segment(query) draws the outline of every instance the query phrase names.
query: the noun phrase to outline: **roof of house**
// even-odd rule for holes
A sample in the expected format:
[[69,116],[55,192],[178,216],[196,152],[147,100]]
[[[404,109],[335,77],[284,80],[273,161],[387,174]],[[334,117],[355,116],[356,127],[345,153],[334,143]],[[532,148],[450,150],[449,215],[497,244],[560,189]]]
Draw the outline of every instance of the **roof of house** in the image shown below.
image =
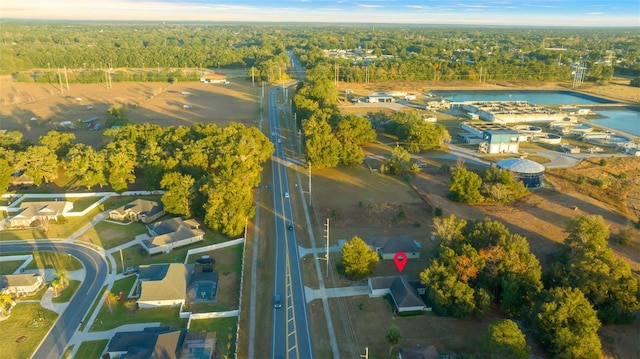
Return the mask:
[[418,346],[409,348],[405,347],[400,347],[399,352],[402,358],[403,359],[440,359],[439,355],[435,346],[431,345],[429,346]]
[[[140,276],[141,274],[148,275],[153,269],[150,270],[141,265],[139,272],[139,279],[142,280],[139,301],[145,302],[169,300],[178,300],[186,298],[187,283],[189,282],[189,271],[187,265],[178,263],[171,263],[158,265],[165,267],[164,276],[160,279],[163,269],[159,269],[158,272],[148,278],[152,279],[143,280]],[[157,265],[151,265],[148,267],[159,266]]]
[[163,221],[154,223],[147,226],[148,227],[151,238],[144,240],[148,247],[157,246],[161,246],[197,236],[204,235],[204,231],[198,229],[199,223],[192,219],[183,221],[181,218],[177,217]]
[[65,201],[53,201],[49,202],[23,202],[20,207],[21,211],[12,218],[15,219],[29,219],[33,218],[37,216],[52,216],[58,214],[65,213],[69,211],[73,208],[73,203]]
[[390,290],[395,302],[398,307],[406,307],[425,306],[424,302],[418,294],[415,288],[410,284],[407,276],[398,276],[395,280],[390,287]]
[[122,215],[128,212],[136,213],[142,215],[152,216],[162,211],[163,211],[163,204],[159,202],[146,200],[142,199],[137,199],[116,209],[112,210]]
[[416,243],[412,237],[406,236],[382,236],[380,237],[367,237],[363,239],[368,245],[375,248],[379,248],[382,253],[392,253],[394,254],[398,252],[420,252],[420,247]]
[[390,288],[394,281],[396,280],[397,276],[386,276],[382,277],[370,277],[369,280],[371,284],[372,289],[381,289]]
[[155,328],[146,328],[142,331],[136,332],[117,332],[110,341],[108,347],[107,352],[127,352],[126,359],[177,359],[187,332],[186,329],[171,330],[169,327],[157,327]]
[[37,274],[20,274],[0,275],[0,289],[11,287],[17,287],[30,286],[34,284],[38,281],[41,276]]

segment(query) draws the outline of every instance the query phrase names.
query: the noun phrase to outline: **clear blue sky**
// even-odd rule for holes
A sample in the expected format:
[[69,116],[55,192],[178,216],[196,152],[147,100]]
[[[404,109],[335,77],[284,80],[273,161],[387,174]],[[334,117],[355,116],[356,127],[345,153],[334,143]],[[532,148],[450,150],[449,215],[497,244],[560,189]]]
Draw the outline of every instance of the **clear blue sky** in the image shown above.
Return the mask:
[[640,26],[640,0],[436,0],[141,0],[0,0],[0,18],[64,19],[115,20],[206,21],[331,22],[388,23],[449,24],[564,26]]

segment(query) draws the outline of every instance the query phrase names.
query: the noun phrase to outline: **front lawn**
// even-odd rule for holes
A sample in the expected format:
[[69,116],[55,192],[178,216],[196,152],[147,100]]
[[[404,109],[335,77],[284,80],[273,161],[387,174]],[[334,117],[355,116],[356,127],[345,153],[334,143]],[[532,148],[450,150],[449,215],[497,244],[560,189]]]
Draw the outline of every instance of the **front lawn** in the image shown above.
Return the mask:
[[47,268],[51,269],[71,271],[78,270],[83,268],[82,264],[74,257],[65,253],[60,252],[40,251],[38,252],[33,252],[33,260],[27,265],[25,269],[43,269]]
[[71,299],[81,283],[81,281],[75,280],[70,280],[67,286],[63,290],[59,292],[59,296],[57,297],[53,296],[52,300],[53,303],[65,303],[71,300]]
[[92,228],[81,235],[78,240],[89,242],[106,249],[112,248],[128,242],[134,240],[137,235],[149,232],[144,224],[138,222],[134,222],[126,225],[112,223],[103,221],[98,223]]
[[89,331],[103,331],[112,329],[122,325],[129,324],[145,323],[160,322],[162,326],[169,326],[174,329],[186,328],[188,319],[179,319],[179,307],[164,307],[149,309],[141,309],[131,312],[125,307],[126,300],[125,299],[112,306],[112,314],[109,310],[105,303],[103,304],[98,315],[92,325]]
[[237,317],[225,317],[227,318],[205,319],[192,320],[190,325],[189,332],[195,333],[202,332],[216,332],[216,337],[218,353],[222,358],[226,353],[228,358],[235,358],[235,342],[237,339],[235,337],[237,325]]
[[106,347],[109,341],[107,338],[103,340],[87,341],[81,343],[80,347],[78,349],[74,358],[100,358],[100,356]]
[[0,274],[6,275],[9,274],[13,274],[19,267],[24,261],[20,260],[16,261],[0,261]]
[[[17,359],[30,358],[55,321],[57,317],[56,313],[43,308],[38,303],[19,303],[11,310],[11,315],[7,320],[0,322],[0,337],[0,346],[3,359]],[[20,338],[20,344],[16,341]]]

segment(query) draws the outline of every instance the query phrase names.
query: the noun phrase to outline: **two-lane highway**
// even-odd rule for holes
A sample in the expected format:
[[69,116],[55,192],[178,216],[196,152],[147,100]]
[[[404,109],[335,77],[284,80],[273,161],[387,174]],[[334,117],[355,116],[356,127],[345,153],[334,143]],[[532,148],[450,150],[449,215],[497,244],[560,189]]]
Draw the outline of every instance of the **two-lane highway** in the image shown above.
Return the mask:
[[[100,253],[81,245],[59,242],[37,241],[38,242],[0,243],[0,253],[6,255],[11,253],[44,251],[61,252],[75,257],[84,265],[86,275],[67,308],[60,316],[34,354],[31,359],[57,359],[61,358],[68,343],[83,319],[90,309],[95,299],[102,294],[101,290],[105,282],[108,269],[105,259]],[[5,333],[6,336],[12,333]]]
[[272,176],[274,203],[276,252],[274,288],[274,293],[280,296],[282,303],[282,308],[273,308],[273,325],[272,358],[301,359],[313,359],[313,353],[307,315],[304,288],[299,262],[298,247],[295,236],[296,224],[293,215],[287,173],[287,164],[284,151],[282,132],[280,128],[279,115],[277,104],[277,95],[281,88],[277,88],[269,92],[268,98],[270,129],[275,148],[275,152],[272,158]]

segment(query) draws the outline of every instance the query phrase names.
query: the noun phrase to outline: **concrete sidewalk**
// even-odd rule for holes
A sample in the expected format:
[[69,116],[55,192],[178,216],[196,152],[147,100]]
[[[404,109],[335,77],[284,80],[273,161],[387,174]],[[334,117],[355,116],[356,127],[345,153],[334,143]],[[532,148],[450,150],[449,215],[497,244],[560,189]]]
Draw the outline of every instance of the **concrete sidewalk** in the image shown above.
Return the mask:
[[311,289],[311,288],[305,286],[305,295],[307,303],[308,303],[316,299],[345,297],[365,295],[369,295],[371,294],[369,286],[338,287],[340,288]]

